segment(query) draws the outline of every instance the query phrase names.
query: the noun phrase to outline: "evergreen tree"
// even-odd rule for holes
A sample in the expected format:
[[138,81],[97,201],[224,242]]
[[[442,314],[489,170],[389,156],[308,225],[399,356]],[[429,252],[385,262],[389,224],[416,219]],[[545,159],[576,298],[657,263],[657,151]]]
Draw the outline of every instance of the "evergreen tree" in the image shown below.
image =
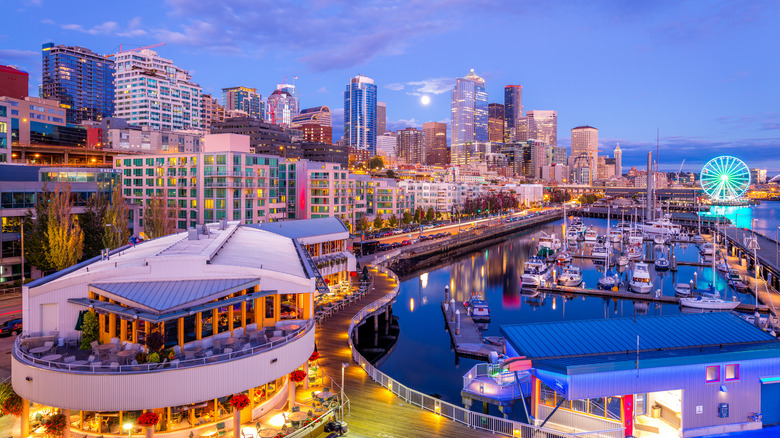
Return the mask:
[[75,264],[82,256],[84,245],[84,234],[80,227],[71,214],[71,188],[68,184],[61,187],[59,191],[51,196],[49,203],[49,211],[46,235],[48,242],[47,258],[56,270],[62,270]]
[[403,215],[402,216],[402,223],[405,225],[407,225],[411,223],[413,219],[413,218],[412,214],[408,211],[404,211]]
[[37,196],[36,203],[33,211],[28,211],[23,219],[24,227],[24,250],[25,262],[38,268],[43,271],[52,271],[54,267],[49,260],[47,256],[48,252],[48,241],[46,235],[49,212],[49,201],[53,195],[44,184],[43,190]]
[[79,224],[84,232],[84,242],[83,259],[88,259],[100,255],[101,251],[105,248],[104,241],[105,234],[110,230],[105,230],[104,221],[106,212],[108,208],[108,200],[106,196],[98,194],[89,198],[85,213],[79,214]]
[[125,199],[122,194],[121,185],[117,184],[112,191],[111,202],[105,213],[102,225],[104,230],[103,239],[103,243],[105,247],[113,250],[128,243],[130,236],[128,212],[128,208]]
[[430,206],[425,215],[425,221],[428,222],[432,222],[435,217],[435,213],[432,207],[431,208]]
[[92,348],[90,344],[94,341],[99,341],[99,320],[96,314],[91,311],[87,311],[84,315],[82,323],[81,332],[82,332],[80,348],[82,350],[89,350]]

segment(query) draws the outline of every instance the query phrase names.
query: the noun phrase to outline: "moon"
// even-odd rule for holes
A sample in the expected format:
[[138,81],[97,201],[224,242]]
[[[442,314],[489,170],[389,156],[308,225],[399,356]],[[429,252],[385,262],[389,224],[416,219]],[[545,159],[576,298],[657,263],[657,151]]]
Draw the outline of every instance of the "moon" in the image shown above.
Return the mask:
[[429,96],[425,95],[423,95],[420,100],[422,105],[427,105],[429,104],[431,100]]

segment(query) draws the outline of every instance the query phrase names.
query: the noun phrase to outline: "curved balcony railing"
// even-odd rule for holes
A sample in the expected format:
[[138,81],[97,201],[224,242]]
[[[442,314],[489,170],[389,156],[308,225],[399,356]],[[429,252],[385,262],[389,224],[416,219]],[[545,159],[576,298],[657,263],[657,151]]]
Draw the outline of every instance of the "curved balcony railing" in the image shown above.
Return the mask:
[[88,362],[75,364],[64,362],[64,354],[61,359],[55,361],[45,360],[23,350],[20,343],[33,338],[20,336],[14,341],[13,356],[22,363],[40,368],[83,374],[125,374],[154,372],[216,364],[242,358],[248,357],[265,352],[286,344],[301,337],[314,328],[314,320],[310,319],[301,327],[278,339],[261,342],[248,342],[251,347],[239,349],[228,353],[213,354],[206,357],[206,352],[211,349],[204,349],[199,352],[200,357],[189,359],[175,359],[169,362],[125,365],[100,363],[98,366]]

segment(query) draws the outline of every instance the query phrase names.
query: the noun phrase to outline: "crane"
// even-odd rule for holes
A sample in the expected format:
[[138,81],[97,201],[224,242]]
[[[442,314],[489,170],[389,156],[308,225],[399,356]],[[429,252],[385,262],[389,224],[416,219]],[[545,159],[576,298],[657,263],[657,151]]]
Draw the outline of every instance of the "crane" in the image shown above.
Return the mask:
[[[273,106],[274,107],[270,108],[271,114],[271,120],[272,124],[276,124],[276,111],[278,104],[279,99],[277,98],[278,99],[274,100]],[[286,84],[286,80],[287,76],[285,76],[282,82],[283,85]],[[281,96],[281,91],[279,94],[280,98]]]
[[679,184],[679,177],[685,162],[685,159],[683,159],[682,163],[679,170],[676,175],[676,179],[678,184]]
[[[166,45],[168,44],[163,42],[164,43],[159,43],[127,50],[127,52],[134,52],[141,51],[141,50],[154,48]],[[119,53],[123,52],[122,47],[120,43],[119,49]],[[112,57],[115,55],[113,54],[109,55],[108,56],[108,57]]]

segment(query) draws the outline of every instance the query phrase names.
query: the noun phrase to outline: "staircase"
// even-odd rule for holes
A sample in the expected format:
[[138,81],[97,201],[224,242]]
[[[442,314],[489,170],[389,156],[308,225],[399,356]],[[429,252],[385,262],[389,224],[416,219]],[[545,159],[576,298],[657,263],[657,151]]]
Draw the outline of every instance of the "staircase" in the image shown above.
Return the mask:
[[309,264],[311,268],[314,272],[315,278],[315,286],[318,292],[323,295],[331,291],[322,277],[320,272],[305,246],[301,244],[302,251],[306,260]]

